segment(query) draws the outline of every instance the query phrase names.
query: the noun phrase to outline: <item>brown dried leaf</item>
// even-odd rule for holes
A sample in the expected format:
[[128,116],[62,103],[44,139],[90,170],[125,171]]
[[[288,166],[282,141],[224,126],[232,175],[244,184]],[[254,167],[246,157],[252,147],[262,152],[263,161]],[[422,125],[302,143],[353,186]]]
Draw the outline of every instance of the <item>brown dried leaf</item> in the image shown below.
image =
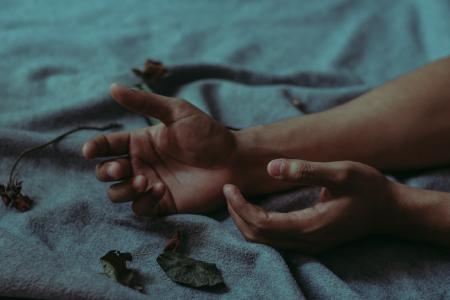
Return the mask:
[[221,273],[215,264],[193,259],[177,252],[181,242],[181,235],[180,231],[177,231],[167,242],[163,253],[157,257],[157,262],[169,278],[175,282],[190,286],[195,288],[206,287],[210,287],[224,283]]
[[141,286],[134,284],[134,280],[136,276],[136,272],[132,270],[127,268],[127,261],[132,261],[132,257],[131,253],[125,252],[123,253],[117,250],[112,250],[100,258],[105,275],[125,286],[127,286],[137,290],[142,291],[143,288]]
[[164,251],[175,251],[179,248],[181,239],[181,234],[179,230],[177,230],[175,234],[166,242],[166,247],[165,245]]
[[165,251],[157,257],[157,262],[169,278],[175,282],[197,288],[209,286],[213,286],[224,283],[221,273],[215,264],[193,259],[173,251]]

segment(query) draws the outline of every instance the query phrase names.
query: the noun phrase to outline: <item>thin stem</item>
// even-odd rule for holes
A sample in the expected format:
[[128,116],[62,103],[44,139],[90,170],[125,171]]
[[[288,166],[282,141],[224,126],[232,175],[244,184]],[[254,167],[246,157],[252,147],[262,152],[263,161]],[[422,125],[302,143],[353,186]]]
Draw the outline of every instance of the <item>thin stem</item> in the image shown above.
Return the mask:
[[10,172],[9,177],[9,184],[13,183],[14,172],[18,164],[23,158],[29,154],[40,150],[54,143],[56,143],[63,139],[67,136],[78,131],[85,130],[92,130],[103,131],[122,127],[122,125],[117,123],[112,123],[104,127],[86,126],[81,126],[73,129],[60,135],[46,143],[28,149],[21,152],[14,164]]
[[152,253],[150,252],[142,252],[140,253],[132,253],[133,256],[140,256],[149,255]]

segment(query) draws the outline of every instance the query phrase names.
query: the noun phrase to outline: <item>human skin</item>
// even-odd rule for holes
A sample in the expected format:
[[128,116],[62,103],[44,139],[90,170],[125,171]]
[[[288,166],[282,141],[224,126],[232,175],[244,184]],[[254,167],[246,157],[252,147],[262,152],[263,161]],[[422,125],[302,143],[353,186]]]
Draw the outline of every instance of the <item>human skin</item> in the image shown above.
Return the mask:
[[297,183],[299,186],[306,185],[322,186],[321,192],[317,200],[311,207],[286,213],[272,212],[267,211],[258,206],[247,201],[236,186],[228,184],[223,187],[227,201],[229,214],[247,241],[262,243],[289,250],[298,250],[305,253],[315,254],[345,242],[369,235],[388,236],[425,241],[449,247],[448,235],[450,231],[450,193],[440,192],[418,189],[390,181],[374,168],[364,164],[350,161],[328,162],[314,162],[291,159],[277,159],[268,163],[267,173],[278,180]]
[[[109,189],[108,195],[113,202],[131,201],[134,212],[139,215],[159,215],[188,212],[193,213],[206,213],[224,205],[223,188],[228,183],[226,190],[228,207],[233,203],[231,195],[239,195],[238,188],[246,196],[286,190],[305,183],[289,180],[275,179],[266,169],[269,162],[277,158],[310,160],[318,163],[347,160],[358,161],[382,170],[409,170],[445,164],[450,161],[450,123],[448,119],[450,115],[450,57],[435,62],[390,82],[345,104],[326,111],[238,131],[230,131],[186,101],[130,89],[114,84],[111,89],[111,95],[119,103],[131,111],[160,119],[162,123],[151,127],[99,136],[83,145],[83,154],[86,158],[109,157],[97,166],[96,173],[100,181],[120,181]],[[422,229],[434,230],[433,220],[413,211],[424,209],[424,202],[410,200],[405,210],[397,208],[406,206],[396,198],[415,199],[422,193],[438,202],[434,207],[446,208],[448,201],[441,193],[398,187],[386,208],[392,221],[392,226],[407,227],[395,221],[406,211],[419,219],[402,215],[402,219],[421,224]],[[355,233],[345,240],[358,237],[359,233]],[[359,226],[353,223],[346,230]],[[372,185],[369,179],[364,185]],[[357,210],[349,210],[356,213],[362,213]],[[344,209],[341,214],[349,214]],[[369,229],[364,235],[372,233]]]

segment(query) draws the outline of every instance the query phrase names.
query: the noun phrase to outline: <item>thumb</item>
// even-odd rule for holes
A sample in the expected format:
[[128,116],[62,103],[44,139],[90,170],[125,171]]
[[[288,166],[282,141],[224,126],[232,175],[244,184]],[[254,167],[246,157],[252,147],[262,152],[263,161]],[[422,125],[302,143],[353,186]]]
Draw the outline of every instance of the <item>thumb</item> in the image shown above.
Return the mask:
[[340,162],[330,162],[326,163],[322,162],[315,162],[293,159],[276,159],[269,162],[267,166],[267,171],[270,176],[285,181],[294,182],[298,182],[299,184],[308,185],[323,186],[328,188],[332,188],[344,182],[348,173],[346,168],[340,166]]
[[116,84],[112,84],[110,90],[111,95],[116,102],[133,112],[158,119],[167,125],[182,117],[181,115],[185,113],[179,109],[180,102],[182,101],[172,98],[156,94],[133,89]]

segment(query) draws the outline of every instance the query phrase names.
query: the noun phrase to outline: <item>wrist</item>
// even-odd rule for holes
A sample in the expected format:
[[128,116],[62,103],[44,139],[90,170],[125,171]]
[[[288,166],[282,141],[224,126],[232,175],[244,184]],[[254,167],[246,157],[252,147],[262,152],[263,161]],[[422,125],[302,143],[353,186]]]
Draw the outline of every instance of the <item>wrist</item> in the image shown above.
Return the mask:
[[420,211],[425,208],[426,202],[417,201],[417,193],[421,193],[423,191],[400,183],[394,183],[392,191],[392,201],[393,203],[392,208],[391,227],[392,232],[396,235],[402,236],[414,230],[414,228],[421,222],[417,219],[420,218]]
[[375,225],[375,234],[394,236],[401,234],[402,229],[407,227],[406,223],[408,211],[404,206],[404,196],[408,187],[402,184],[387,180],[387,184],[384,195],[382,199],[378,199],[381,203],[378,215],[374,220]]
[[450,193],[422,189],[416,188],[401,184],[396,184],[394,189],[395,215],[391,223],[391,234],[403,238],[433,242],[444,245],[449,245],[448,238],[448,234],[450,234]]
[[236,140],[236,150],[232,164],[234,182],[244,194],[253,195],[269,193],[289,189],[295,185],[291,183],[286,183],[277,179],[272,178],[266,171],[267,165],[272,159],[283,157],[283,154],[278,151],[275,144],[266,141],[271,139],[265,133],[265,125],[261,125],[234,132]]

